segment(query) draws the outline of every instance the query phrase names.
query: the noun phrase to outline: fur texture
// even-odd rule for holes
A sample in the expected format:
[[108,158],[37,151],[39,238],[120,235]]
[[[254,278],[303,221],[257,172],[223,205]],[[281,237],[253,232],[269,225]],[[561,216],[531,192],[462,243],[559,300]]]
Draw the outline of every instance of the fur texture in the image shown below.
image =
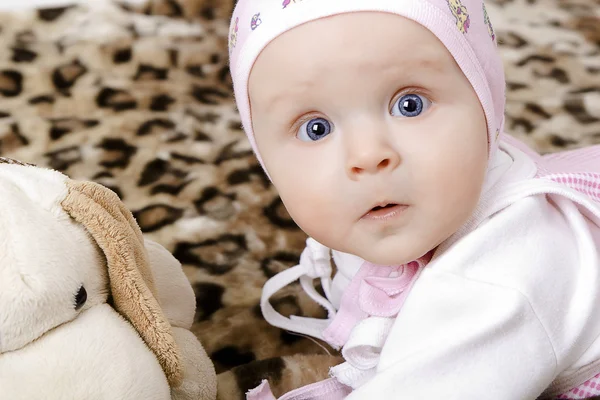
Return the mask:
[[[139,338],[132,326],[120,316],[108,305],[99,305],[84,312],[71,322],[53,330],[37,341],[17,351],[0,355],[0,397],[13,400],[27,400],[41,398],[50,400],[73,399],[101,400],[106,399],[141,399],[164,400],[171,399],[169,385],[163,372],[153,353],[149,349]],[[105,337],[112,337],[109,342]]]
[[0,320],[0,398],[25,399],[43,397],[49,400],[71,398],[109,399],[210,400],[216,397],[216,378],[214,368],[202,346],[190,330],[195,308],[193,292],[177,260],[159,244],[144,239],[132,215],[112,191],[96,183],[72,181],[61,173],[1,158],[0,166],[0,307],[3,311]]
[[[90,241],[86,231],[82,226],[74,222],[60,206],[60,200],[66,196],[66,177],[59,173],[26,166],[2,164],[0,170],[0,279],[0,302],[4,311],[0,320],[0,354],[20,349],[52,329],[75,319],[81,312],[106,301],[108,293],[108,278],[101,268],[105,263],[97,247]],[[89,294],[86,304],[78,311],[75,306],[75,297],[82,286]],[[55,270],[60,266],[61,274]]]
[[171,327],[165,317],[155,296],[156,291],[141,233],[133,218],[113,192],[97,184],[90,182],[68,182],[69,193],[61,204],[71,217],[85,227],[106,256],[112,298],[116,309],[128,319],[157,357],[171,385],[176,386],[181,383],[181,369],[179,352],[171,331]]

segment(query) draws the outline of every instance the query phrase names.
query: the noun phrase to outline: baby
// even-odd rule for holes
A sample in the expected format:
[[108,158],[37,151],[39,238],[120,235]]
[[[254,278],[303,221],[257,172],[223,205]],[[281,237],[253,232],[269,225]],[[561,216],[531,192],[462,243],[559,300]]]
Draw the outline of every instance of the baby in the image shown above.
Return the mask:
[[[284,399],[489,399],[584,398],[600,391],[600,146],[542,157],[504,132],[505,80],[492,26],[482,0],[239,0],[233,15],[230,36],[231,69],[238,108],[252,147],[295,222],[310,236],[299,265],[277,275],[266,283],[261,304],[265,318],[273,325],[327,341],[342,352],[346,362],[331,369],[331,378],[285,394]],[[268,301],[275,292],[296,279],[313,299],[329,311],[328,319],[286,318],[276,313]],[[250,399],[274,399],[266,382],[248,394]],[[321,279],[326,299],[313,288],[315,278]],[[331,281],[331,254],[338,270]]]

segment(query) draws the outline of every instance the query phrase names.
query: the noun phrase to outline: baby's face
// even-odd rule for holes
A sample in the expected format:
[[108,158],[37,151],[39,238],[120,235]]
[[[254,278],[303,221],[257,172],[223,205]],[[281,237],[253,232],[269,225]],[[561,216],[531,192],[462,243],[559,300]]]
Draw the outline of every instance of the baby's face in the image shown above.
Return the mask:
[[328,247],[356,255],[375,264],[395,265],[416,259],[436,247],[464,224],[478,203],[487,165],[487,137],[485,116],[474,91],[449,53],[433,34],[419,24],[395,15],[379,13],[356,13],[340,15],[307,23],[282,35],[267,46],[257,60],[250,77],[249,88],[253,126],[260,155],[290,215],[307,234]]

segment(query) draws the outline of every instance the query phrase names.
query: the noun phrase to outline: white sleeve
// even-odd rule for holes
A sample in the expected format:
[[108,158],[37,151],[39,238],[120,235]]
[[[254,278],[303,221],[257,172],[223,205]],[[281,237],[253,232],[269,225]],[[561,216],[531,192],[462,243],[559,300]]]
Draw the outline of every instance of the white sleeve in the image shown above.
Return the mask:
[[590,245],[589,227],[574,205],[558,206],[539,196],[522,200],[495,216],[474,232],[465,237],[427,266],[415,284],[389,335],[382,351],[377,374],[363,386],[353,392],[348,399],[457,399],[516,400],[537,398],[561,371],[578,359],[600,333],[600,313],[594,305],[600,304],[600,284],[597,248]]
[[420,297],[427,294],[422,291],[411,293],[411,306],[402,311],[402,318],[398,318],[383,349],[377,374],[366,384],[353,393],[348,399],[462,399],[510,400],[535,399],[554,379],[557,364],[552,345],[543,327],[525,298],[517,292],[462,279],[456,276],[436,274],[435,279],[428,279],[427,285],[436,289],[425,299]]

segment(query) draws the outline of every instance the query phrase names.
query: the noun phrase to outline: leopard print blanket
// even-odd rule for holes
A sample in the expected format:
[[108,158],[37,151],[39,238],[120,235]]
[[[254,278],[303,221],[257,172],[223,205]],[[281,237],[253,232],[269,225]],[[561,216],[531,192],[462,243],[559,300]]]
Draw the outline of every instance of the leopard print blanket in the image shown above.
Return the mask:
[[[167,247],[181,262],[198,298],[194,329],[218,369],[220,399],[244,399],[244,392],[268,377],[276,395],[326,376],[329,367],[340,362],[340,358],[323,344],[273,328],[262,319],[258,305],[262,286],[268,278],[297,262],[306,237],[294,224],[251,152],[235,109],[227,63],[228,20],[235,0],[151,0],[143,6],[135,7],[97,1],[75,6],[0,14],[0,155],[60,170],[73,178],[96,181],[114,190],[133,212],[145,235]],[[600,0],[487,0],[487,8],[494,25],[505,64],[508,85],[506,130],[543,153],[600,143]],[[298,286],[291,286],[273,299],[279,313],[321,317],[324,312],[304,295]]]

